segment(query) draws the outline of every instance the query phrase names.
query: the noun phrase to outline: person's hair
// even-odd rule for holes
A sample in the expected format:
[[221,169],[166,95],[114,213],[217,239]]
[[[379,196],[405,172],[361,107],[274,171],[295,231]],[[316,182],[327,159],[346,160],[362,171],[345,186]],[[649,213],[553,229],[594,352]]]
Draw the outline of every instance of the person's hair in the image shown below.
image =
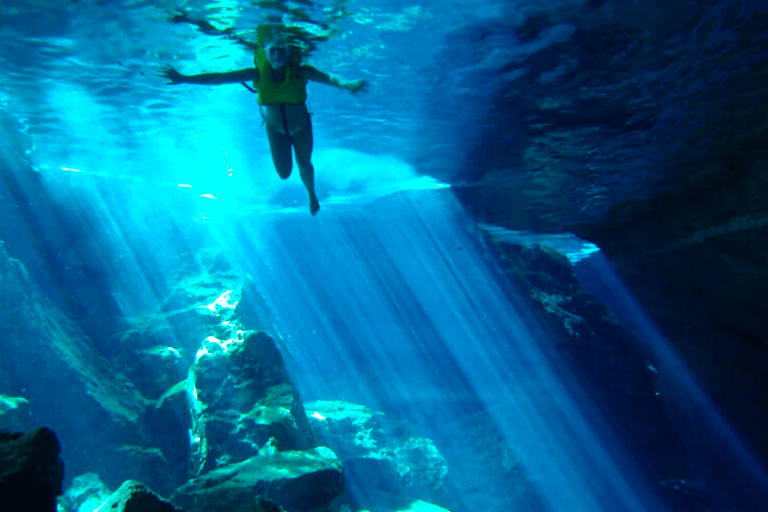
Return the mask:
[[292,46],[287,29],[281,25],[269,24],[257,26],[257,44],[262,47],[264,47],[268,44],[280,40],[284,40]]
[[271,43],[280,40],[285,41],[293,50],[298,52],[302,59],[308,57],[311,52],[316,49],[317,44],[313,37],[310,33],[298,26],[288,26],[280,24],[262,24],[257,27],[256,34],[256,43],[258,47],[264,48]]

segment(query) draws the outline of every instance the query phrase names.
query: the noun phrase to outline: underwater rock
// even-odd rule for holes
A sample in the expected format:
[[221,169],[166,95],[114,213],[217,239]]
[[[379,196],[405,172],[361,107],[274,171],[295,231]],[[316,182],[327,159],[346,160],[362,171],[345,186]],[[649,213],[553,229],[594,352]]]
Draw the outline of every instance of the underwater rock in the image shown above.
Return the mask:
[[309,450],[264,453],[241,462],[230,464],[193,479],[178,489],[170,499],[191,512],[229,512],[242,509],[261,497],[271,500],[289,512],[301,512],[323,508],[343,492],[344,480],[341,463],[333,452],[327,446]]
[[194,474],[200,474],[226,464],[245,460],[264,451],[302,450],[317,446],[312,438],[304,408],[289,378],[280,352],[273,338],[262,332],[246,332],[242,339],[219,340],[209,336],[190,370],[189,382],[192,390],[189,394],[193,401],[193,424],[192,433],[194,446],[193,465]]
[[366,406],[338,401],[314,401],[306,404],[310,425],[320,441],[334,450],[343,463],[349,501],[359,508],[388,506],[393,510],[405,506],[413,500],[414,496],[429,497],[442,486],[448,471],[447,463],[432,442],[427,438],[409,435],[405,431],[398,435],[387,435],[381,424],[387,422],[383,413],[373,413]]
[[440,453],[432,440],[422,437],[412,437],[398,444],[394,451],[394,459],[397,465],[397,471],[412,491],[420,491],[433,492],[438,490],[443,486],[444,480],[448,472],[447,462]]
[[355,509],[379,508],[383,507],[394,510],[407,505],[413,499],[407,491],[405,483],[397,471],[397,465],[392,456],[393,452],[376,417],[382,413],[373,413],[366,406],[337,401],[316,401],[306,404],[311,427],[321,441],[335,452],[342,462],[344,468],[345,490],[345,500]]
[[386,458],[388,454],[387,439],[376,417],[383,414],[373,412],[365,406],[341,401],[329,401],[320,400],[306,403],[305,406],[312,430],[317,434],[324,444],[332,448],[339,458],[344,461],[356,458],[370,457],[375,458]]
[[162,300],[156,311],[126,319],[131,327],[124,332],[124,341],[135,341],[144,349],[165,345],[169,330],[176,333],[178,338],[194,340],[211,334],[220,337],[228,334],[235,328],[263,331],[275,336],[275,331],[268,306],[250,277],[231,265],[222,254],[209,254],[203,253],[190,258],[188,265],[179,270],[169,295]]
[[148,512],[185,512],[177,507],[155,494],[150,488],[143,484],[134,480],[128,480],[102,504],[99,510],[114,512],[131,512],[135,511]]
[[62,506],[69,512],[91,512],[98,509],[112,494],[101,480],[97,474],[93,473],[87,473],[74,478],[71,485],[59,500]]
[[57,507],[55,498],[63,493],[64,464],[59,456],[61,449],[57,436],[52,430],[44,427],[24,434],[0,430],[0,508],[5,512],[55,512]]
[[[231,266],[221,253],[208,254],[204,251],[192,257],[178,272],[169,294],[161,301],[156,310],[124,319],[128,325],[121,337],[121,343],[137,349],[124,357],[130,358],[125,365],[138,389],[147,396],[159,396],[181,380],[181,376],[186,374],[198,348],[196,341],[211,336],[220,339],[234,338],[241,332],[248,330],[264,331],[276,338],[276,330],[272,323],[269,309],[264,299],[249,276]],[[168,346],[168,339],[177,340],[174,346]]]
[[[403,508],[396,508],[377,507],[371,510],[378,512],[451,512],[447,509],[437,505],[420,500],[415,500]],[[342,506],[339,512],[352,512],[352,510],[347,506]],[[367,509],[356,509],[355,512],[369,512]]]
[[410,504],[407,508],[402,510],[398,510],[397,512],[451,512],[447,509],[421,500],[416,500]]
[[522,290],[526,290],[534,303],[540,305],[538,316],[556,344],[558,358],[574,371],[581,385],[590,391],[590,395],[613,425],[620,429],[629,447],[640,460],[646,461],[648,471],[658,481],[687,475],[685,451],[680,437],[669,418],[664,404],[657,393],[657,378],[651,356],[643,350],[644,346],[630,330],[620,325],[603,304],[581,287],[565,257],[536,246],[529,248],[499,243],[493,245],[494,251],[499,255],[503,269]]

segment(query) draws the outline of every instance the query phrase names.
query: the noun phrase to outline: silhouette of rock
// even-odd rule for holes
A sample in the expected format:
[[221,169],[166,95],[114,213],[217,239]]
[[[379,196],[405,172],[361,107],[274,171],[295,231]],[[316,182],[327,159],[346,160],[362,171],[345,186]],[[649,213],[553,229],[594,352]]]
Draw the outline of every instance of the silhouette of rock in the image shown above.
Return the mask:
[[0,430],[0,508],[5,512],[57,512],[56,497],[63,493],[64,464],[60,457],[61,448],[56,434],[50,429],[44,427],[24,434]]
[[147,512],[184,512],[183,510],[173,505],[156,494],[145,485],[134,480],[128,480],[122,484],[120,488],[112,494],[99,509],[112,512],[132,512],[136,511]]

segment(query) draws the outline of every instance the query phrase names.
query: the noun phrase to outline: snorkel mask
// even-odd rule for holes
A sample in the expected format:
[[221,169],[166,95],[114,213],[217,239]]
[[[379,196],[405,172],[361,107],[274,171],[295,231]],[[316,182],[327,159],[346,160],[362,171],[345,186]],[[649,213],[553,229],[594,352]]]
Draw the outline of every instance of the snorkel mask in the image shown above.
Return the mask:
[[292,48],[285,37],[281,32],[279,26],[273,25],[260,25],[257,29],[257,44],[263,48],[267,60],[272,68],[281,68],[288,65],[292,56]]
[[284,67],[289,63],[291,56],[291,48],[283,41],[276,41],[267,44],[265,48],[266,59],[273,68],[280,68]]

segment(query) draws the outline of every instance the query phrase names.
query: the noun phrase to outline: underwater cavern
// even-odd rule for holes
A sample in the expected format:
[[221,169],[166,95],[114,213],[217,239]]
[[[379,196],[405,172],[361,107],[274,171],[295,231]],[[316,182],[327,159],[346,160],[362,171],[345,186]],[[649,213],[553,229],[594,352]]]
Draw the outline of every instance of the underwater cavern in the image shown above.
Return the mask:
[[163,0],[6,0],[0,10],[0,510],[10,512],[738,512],[768,511],[768,44],[768,6],[755,1],[502,0],[369,0]]

